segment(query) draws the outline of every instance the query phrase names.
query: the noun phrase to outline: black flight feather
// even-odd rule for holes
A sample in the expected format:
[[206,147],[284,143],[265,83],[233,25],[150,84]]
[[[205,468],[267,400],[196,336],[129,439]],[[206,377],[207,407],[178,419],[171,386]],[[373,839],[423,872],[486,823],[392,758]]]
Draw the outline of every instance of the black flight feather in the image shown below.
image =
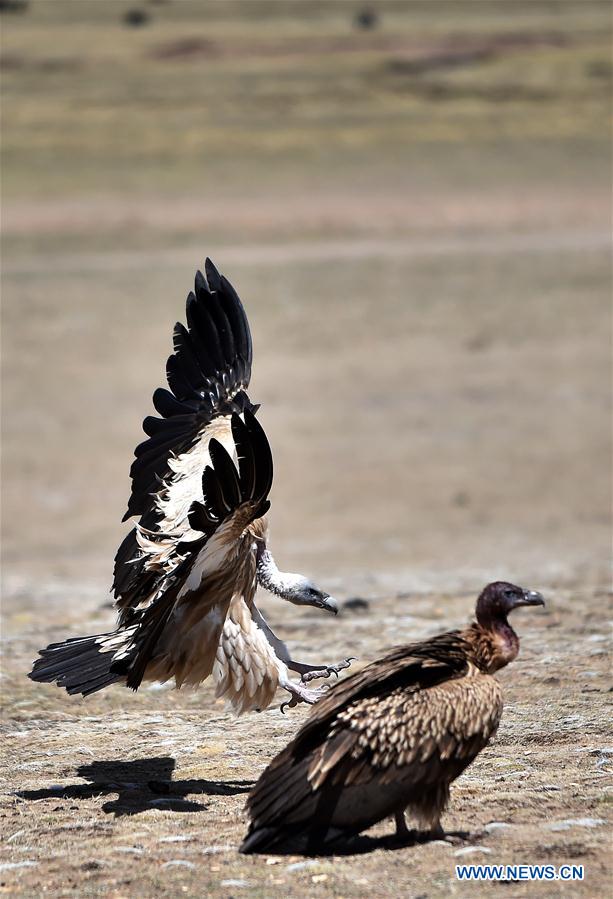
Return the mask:
[[265,432],[255,417],[249,410],[245,410],[244,416],[245,424],[248,430],[256,460],[255,481],[251,497],[265,499],[271,489],[273,477],[273,466],[271,450]]
[[250,499],[252,496],[255,482],[256,470],[256,461],[252,444],[249,438],[249,431],[239,415],[232,415],[232,431],[236,449],[239,469],[241,492],[243,496]]
[[272,483],[272,456],[265,433],[252,414],[245,411],[249,423],[244,423],[235,412],[232,417],[232,431],[238,455],[238,470],[229,454],[220,442],[213,438],[209,441],[210,464],[205,467],[202,477],[203,503],[194,502],[190,508],[189,516],[190,526],[210,536],[212,526],[216,526],[229,517],[243,504],[248,502],[254,504],[252,520],[264,514],[271,505],[266,499]]
[[202,478],[202,482],[204,505],[207,511],[211,516],[221,522],[232,510],[226,507],[218,475],[211,466],[207,466],[204,470]]
[[240,504],[242,499],[237,470],[230,456],[221,443],[214,438],[209,442],[209,451],[211,460],[221,488],[224,504],[228,511],[232,511]]
[[164,388],[157,388],[152,396],[154,406],[157,412],[165,418],[169,418],[175,415],[185,414],[186,410],[186,403],[178,400],[171,392]]
[[191,336],[183,324],[178,321],[175,325],[173,335],[173,343],[175,351],[186,378],[192,386],[194,392],[198,392],[202,391],[204,385],[204,381],[201,362],[198,358],[198,353]]
[[[186,303],[187,329],[180,323],[174,330],[174,352],[167,360],[167,377],[169,389],[159,387],[154,394],[154,407],[161,417],[147,416],[142,425],[148,438],[138,444],[131,470],[132,490],[124,520],[134,515],[139,516],[141,526],[147,516],[147,528],[154,530],[162,516],[156,505],[156,497],[163,481],[172,480],[174,474],[169,467],[168,458],[189,451],[204,434],[207,427],[214,418],[255,409],[245,391],[249,384],[252,356],[251,334],[243,306],[231,284],[222,276],[208,259],[205,265],[206,279],[200,271],[196,274],[193,292],[189,293]],[[131,553],[127,560],[123,543],[117,553],[113,588],[121,607],[135,602],[143,595],[136,584],[145,574],[142,561]],[[127,540],[133,550],[135,539],[130,536]],[[131,567],[134,573],[128,575],[124,569]]]

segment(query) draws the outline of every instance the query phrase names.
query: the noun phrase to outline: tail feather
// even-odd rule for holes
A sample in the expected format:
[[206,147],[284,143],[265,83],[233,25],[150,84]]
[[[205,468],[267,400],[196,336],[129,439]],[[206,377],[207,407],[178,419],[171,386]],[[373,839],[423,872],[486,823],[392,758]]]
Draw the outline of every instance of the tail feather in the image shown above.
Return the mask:
[[46,649],[40,650],[40,657],[35,662],[28,676],[35,682],[56,682],[59,687],[64,687],[69,694],[81,693],[84,697],[111,684],[125,680],[125,676],[111,670],[113,660],[118,648],[116,639],[111,647],[105,648],[106,640],[115,636],[113,633],[70,639],[60,643],[50,644]]
[[316,854],[325,850],[330,839],[332,843],[338,838],[340,831],[335,830],[331,832],[317,828],[313,830],[305,823],[293,825],[283,822],[275,825],[252,826],[238,850],[242,854],[277,854],[281,855],[310,854]]
[[241,844],[238,851],[243,854],[248,854],[260,852],[274,847],[275,837],[277,834],[277,828],[269,827],[271,828],[258,828],[250,831]]

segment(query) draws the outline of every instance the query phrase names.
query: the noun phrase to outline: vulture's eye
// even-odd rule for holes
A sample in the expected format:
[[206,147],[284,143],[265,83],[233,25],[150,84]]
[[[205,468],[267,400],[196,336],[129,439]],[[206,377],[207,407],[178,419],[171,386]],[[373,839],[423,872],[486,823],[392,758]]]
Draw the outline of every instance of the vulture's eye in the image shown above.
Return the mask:
[[505,589],[504,594],[505,598],[510,599],[514,599],[517,594],[516,590],[510,589]]

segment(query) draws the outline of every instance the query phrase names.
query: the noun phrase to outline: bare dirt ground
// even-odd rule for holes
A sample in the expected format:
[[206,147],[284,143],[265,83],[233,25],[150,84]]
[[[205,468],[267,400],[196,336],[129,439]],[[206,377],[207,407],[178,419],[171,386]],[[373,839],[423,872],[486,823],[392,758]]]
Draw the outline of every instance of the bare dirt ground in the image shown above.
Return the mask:
[[[384,840],[392,831],[392,821],[376,827],[347,854],[319,860],[290,857],[240,857],[235,850],[245,830],[244,803],[248,789],[272,755],[282,747],[304,716],[300,709],[283,716],[276,710],[236,719],[217,704],[207,686],[195,693],[149,688],[133,696],[118,688],[82,701],[30,683],[23,675],[37,647],[66,630],[63,622],[105,629],[111,622],[111,611],[79,596],[50,596],[27,628],[20,628],[8,641],[4,695],[11,695],[11,708],[5,712],[4,746],[9,762],[0,811],[4,841],[0,882],[5,893],[23,895],[146,896],[169,895],[341,896],[356,897],[479,895],[605,896],[608,873],[610,802],[608,768],[613,750],[606,724],[611,682],[606,632],[601,619],[607,598],[600,590],[583,586],[548,589],[545,611],[516,613],[515,624],[522,637],[521,659],[501,674],[507,705],[497,738],[454,787],[445,825],[449,831],[470,831],[461,842],[397,848]],[[267,603],[270,617],[303,656],[331,659],[346,651],[366,660],[402,637],[418,638],[466,622],[474,596],[436,593],[377,597],[364,612],[344,610],[336,621]],[[466,863],[583,864],[585,882],[569,884],[458,885],[454,865]]]
[[[350,653],[365,662],[393,644],[464,624],[480,587],[492,577],[507,577],[545,591],[546,611],[515,615],[523,653],[502,675],[507,705],[498,737],[454,787],[445,827],[470,834],[460,842],[398,848],[390,844],[391,821],[378,826],[346,854],[324,859],[240,857],[235,850],[247,827],[243,808],[247,791],[271,757],[291,737],[305,710],[282,717],[277,709],[237,719],[216,702],[207,684],[196,693],[150,688],[133,695],[117,687],[82,702],[24,677],[38,648],[66,635],[107,630],[114,619],[105,592],[126,492],[126,467],[168,344],[168,319],[180,314],[182,286],[194,267],[180,255],[127,253],[132,265],[113,267],[121,249],[75,260],[48,277],[43,260],[16,254],[4,276],[11,301],[4,313],[12,334],[4,393],[14,415],[5,436],[5,489],[3,747],[6,764],[0,818],[4,837],[0,882],[10,895],[175,896],[407,896],[484,895],[605,896],[610,844],[610,734],[606,726],[610,673],[606,561],[608,535],[606,338],[608,265],[597,218],[579,240],[556,228],[530,238],[492,227],[488,236],[458,234],[407,240],[407,255],[392,256],[372,237],[372,256],[302,241],[231,257],[228,270],[248,306],[256,346],[254,390],[276,457],[272,518],[274,546],[283,566],[310,572],[343,600],[359,594],[370,602],[367,611],[344,610],[335,621],[263,599],[271,621],[302,658],[336,660]],[[459,885],[454,866],[463,862],[582,864],[583,884]],[[94,276],[96,303],[86,300]]]
[[[3,21],[3,506],[1,891],[14,896],[279,897],[608,896],[610,884],[610,581],[610,219],[610,7],[603,3],[380,3],[380,31],[359,34],[344,3],[150,3],[152,22],[142,30],[123,28],[124,1],[75,3],[53,0]],[[397,848],[390,844],[391,821],[374,829],[347,854],[324,859],[240,857],[246,792],[272,756],[292,735],[307,710],[234,717],[215,701],[209,685],[194,693],[151,687],[134,694],[115,687],[83,702],[25,677],[38,648],[69,635],[107,630],[114,620],[107,590],[128,492],[128,468],[188,290],[207,253],[231,279],[246,304],[256,348],[251,393],[273,448],[272,545],[281,567],[309,574],[341,599],[363,597],[367,610],[344,608],[336,620],[262,598],[270,621],[304,660],[371,659],[387,647],[465,624],[486,581],[503,577],[543,591],[548,608],[515,614],[523,648],[517,662],[501,674],[507,706],[497,738],[453,787],[446,828],[470,833],[463,841]],[[584,883],[459,884],[453,866],[461,862],[582,864]]]

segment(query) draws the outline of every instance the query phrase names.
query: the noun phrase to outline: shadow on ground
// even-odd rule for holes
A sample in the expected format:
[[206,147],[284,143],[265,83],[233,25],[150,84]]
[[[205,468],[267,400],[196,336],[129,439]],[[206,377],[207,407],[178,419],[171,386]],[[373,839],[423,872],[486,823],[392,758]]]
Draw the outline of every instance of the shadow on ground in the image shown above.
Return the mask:
[[81,766],[77,769],[77,775],[90,783],[51,787],[46,789],[18,791],[17,796],[30,802],[45,799],[87,799],[117,792],[117,798],[104,804],[103,811],[117,816],[132,815],[154,808],[182,812],[203,812],[209,805],[185,799],[187,795],[195,794],[200,795],[228,796],[249,792],[255,782],[242,780],[232,781],[185,780],[173,781],[172,777],[175,767],[175,760],[170,757],[155,757],[130,761],[108,760]]
[[410,830],[406,836],[399,836],[394,833],[375,837],[361,834],[353,837],[347,837],[329,844],[310,849],[289,844],[285,847],[270,849],[270,847],[254,852],[255,855],[264,855],[291,856],[300,855],[306,857],[332,857],[362,855],[368,854],[380,849],[391,851],[416,847],[438,840],[448,842],[454,845],[458,845],[465,842],[475,843],[482,834],[463,831],[448,831],[443,835],[433,836],[425,832]]

